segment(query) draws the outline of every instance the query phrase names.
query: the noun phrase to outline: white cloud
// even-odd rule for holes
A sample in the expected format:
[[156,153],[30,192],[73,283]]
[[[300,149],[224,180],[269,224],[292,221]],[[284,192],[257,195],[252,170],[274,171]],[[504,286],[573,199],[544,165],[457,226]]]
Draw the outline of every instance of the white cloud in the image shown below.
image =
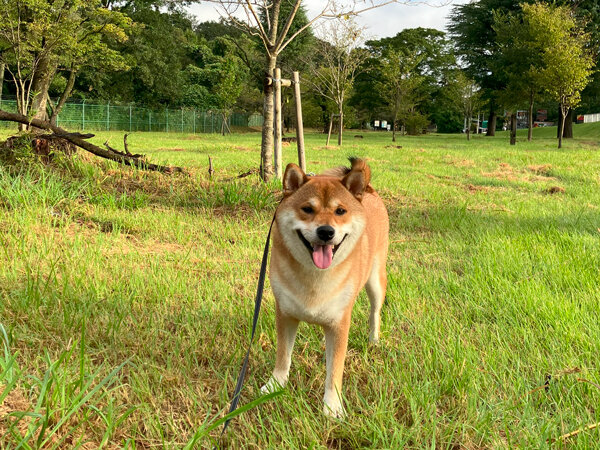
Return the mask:
[[[470,0],[455,0],[450,4],[439,7],[430,6],[425,4],[392,4],[366,12],[357,17],[358,23],[366,27],[366,34],[372,38],[379,38],[393,36],[404,29],[420,27],[445,30],[447,26],[447,18],[453,7],[458,4],[466,3]],[[221,16],[214,4],[201,3],[188,7],[189,12],[196,17],[199,22],[211,20],[217,21]],[[320,0],[306,0],[309,18],[319,12],[322,4]]]

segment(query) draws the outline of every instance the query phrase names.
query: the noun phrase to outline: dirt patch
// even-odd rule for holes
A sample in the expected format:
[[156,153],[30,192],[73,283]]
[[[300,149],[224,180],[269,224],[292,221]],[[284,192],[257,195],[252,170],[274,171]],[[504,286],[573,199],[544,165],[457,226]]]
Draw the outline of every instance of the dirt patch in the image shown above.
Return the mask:
[[526,168],[530,171],[538,175],[549,177],[551,173],[552,164],[544,164],[542,165],[530,165]]
[[450,165],[457,167],[473,167],[475,166],[475,162],[469,159],[464,159],[460,160],[453,160],[447,163]]
[[515,172],[513,168],[510,164],[506,163],[500,163],[498,167],[495,171],[491,172],[481,172],[481,175],[485,177],[512,181],[516,181],[518,178],[515,174]]
[[471,192],[476,192],[481,191],[485,192],[489,191],[489,187],[484,186],[480,186],[471,184],[469,184],[465,186],[468,191]]
[[545,193],[553,195],[551,194],[554,194],[565,193],[566,191],[563,187],[557,186],[552,186],[544,191]]
[[592,149],[596,149],[600,148],[600,142],[594,141],[582,141],[581,144],[582,146],[591,147]]
[[[10,413],[29,411],[31,407],[30,403],[20,389],[14,388],[2,402],[0,405],[0,436],[4,435],[10,427],[11,423],[18,419],[15,417],[9,417]],[[24,417],[18,421],[16,427],[23,437],[27,432],[28,427],[31,421],[31,417]],[[0,384],[0,393],[4,391],[5,386]]]

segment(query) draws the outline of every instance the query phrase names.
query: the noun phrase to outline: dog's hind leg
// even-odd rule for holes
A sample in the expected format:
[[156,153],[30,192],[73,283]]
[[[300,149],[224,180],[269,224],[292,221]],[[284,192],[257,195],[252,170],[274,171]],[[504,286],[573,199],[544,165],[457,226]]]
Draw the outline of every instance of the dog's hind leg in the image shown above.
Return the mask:
[[385,256],[381,255],[377,255],[374,260],[373,266],[368,280],[366,284],[366,290],[370,303],[370,310],[369,325],[370,329],[369,340],[372,343],[377,343],[379,339],[380,327],[380,315],[382,306],[385,298],[387,285],[387,278],[385,262]]
[[288,316],[284,316],[277,306],[276,311],[277,341],[277,347],[275,368],[269,381],[261,388],[261,392],[266,393],[275,392],[287,383],[291,361],[291,357],[297,331],[299,321]]

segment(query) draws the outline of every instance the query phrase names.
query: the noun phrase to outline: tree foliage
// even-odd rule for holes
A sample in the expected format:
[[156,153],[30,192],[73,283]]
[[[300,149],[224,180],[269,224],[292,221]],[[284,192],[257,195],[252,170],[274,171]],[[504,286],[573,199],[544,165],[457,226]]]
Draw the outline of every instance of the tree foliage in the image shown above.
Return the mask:
[[0,57],[6,65],[17,96],[19,112],[26,115],[32,109],[38,118],[47,118],[46,105],[49,87],[58,71],[65,70],[75,73],[83,67],[92,67],[99,70],[110,68],[126,69],[127,65],[121,55],[110,46],[110,42],[124,42],[127,38],[127,33],[131,26],[131,20],[127,15],[109,8],[100,0],[5,0],[0,3]]

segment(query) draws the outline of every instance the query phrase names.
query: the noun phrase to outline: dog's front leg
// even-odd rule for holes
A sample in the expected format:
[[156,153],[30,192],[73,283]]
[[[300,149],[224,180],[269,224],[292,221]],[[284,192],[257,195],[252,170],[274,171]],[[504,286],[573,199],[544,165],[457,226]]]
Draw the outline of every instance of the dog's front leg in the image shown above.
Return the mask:
[[299,322],[299,321],[291,317],[284,315],[276,305],[277,349],[275,367],[271,377],[267,383],[261,388],[261,392],[266,393],[275,392],[287,383],[291,361],[291,357]]
[[326,361],[327,375],[325,384],[324,405],[324,412],[327,416],[339,418],[343,417],[345,413],[341,398],[342,392],[342,383],[345,359],[347,348],[350,319],[350,311],[337,323],[324,327],[326,344]]

